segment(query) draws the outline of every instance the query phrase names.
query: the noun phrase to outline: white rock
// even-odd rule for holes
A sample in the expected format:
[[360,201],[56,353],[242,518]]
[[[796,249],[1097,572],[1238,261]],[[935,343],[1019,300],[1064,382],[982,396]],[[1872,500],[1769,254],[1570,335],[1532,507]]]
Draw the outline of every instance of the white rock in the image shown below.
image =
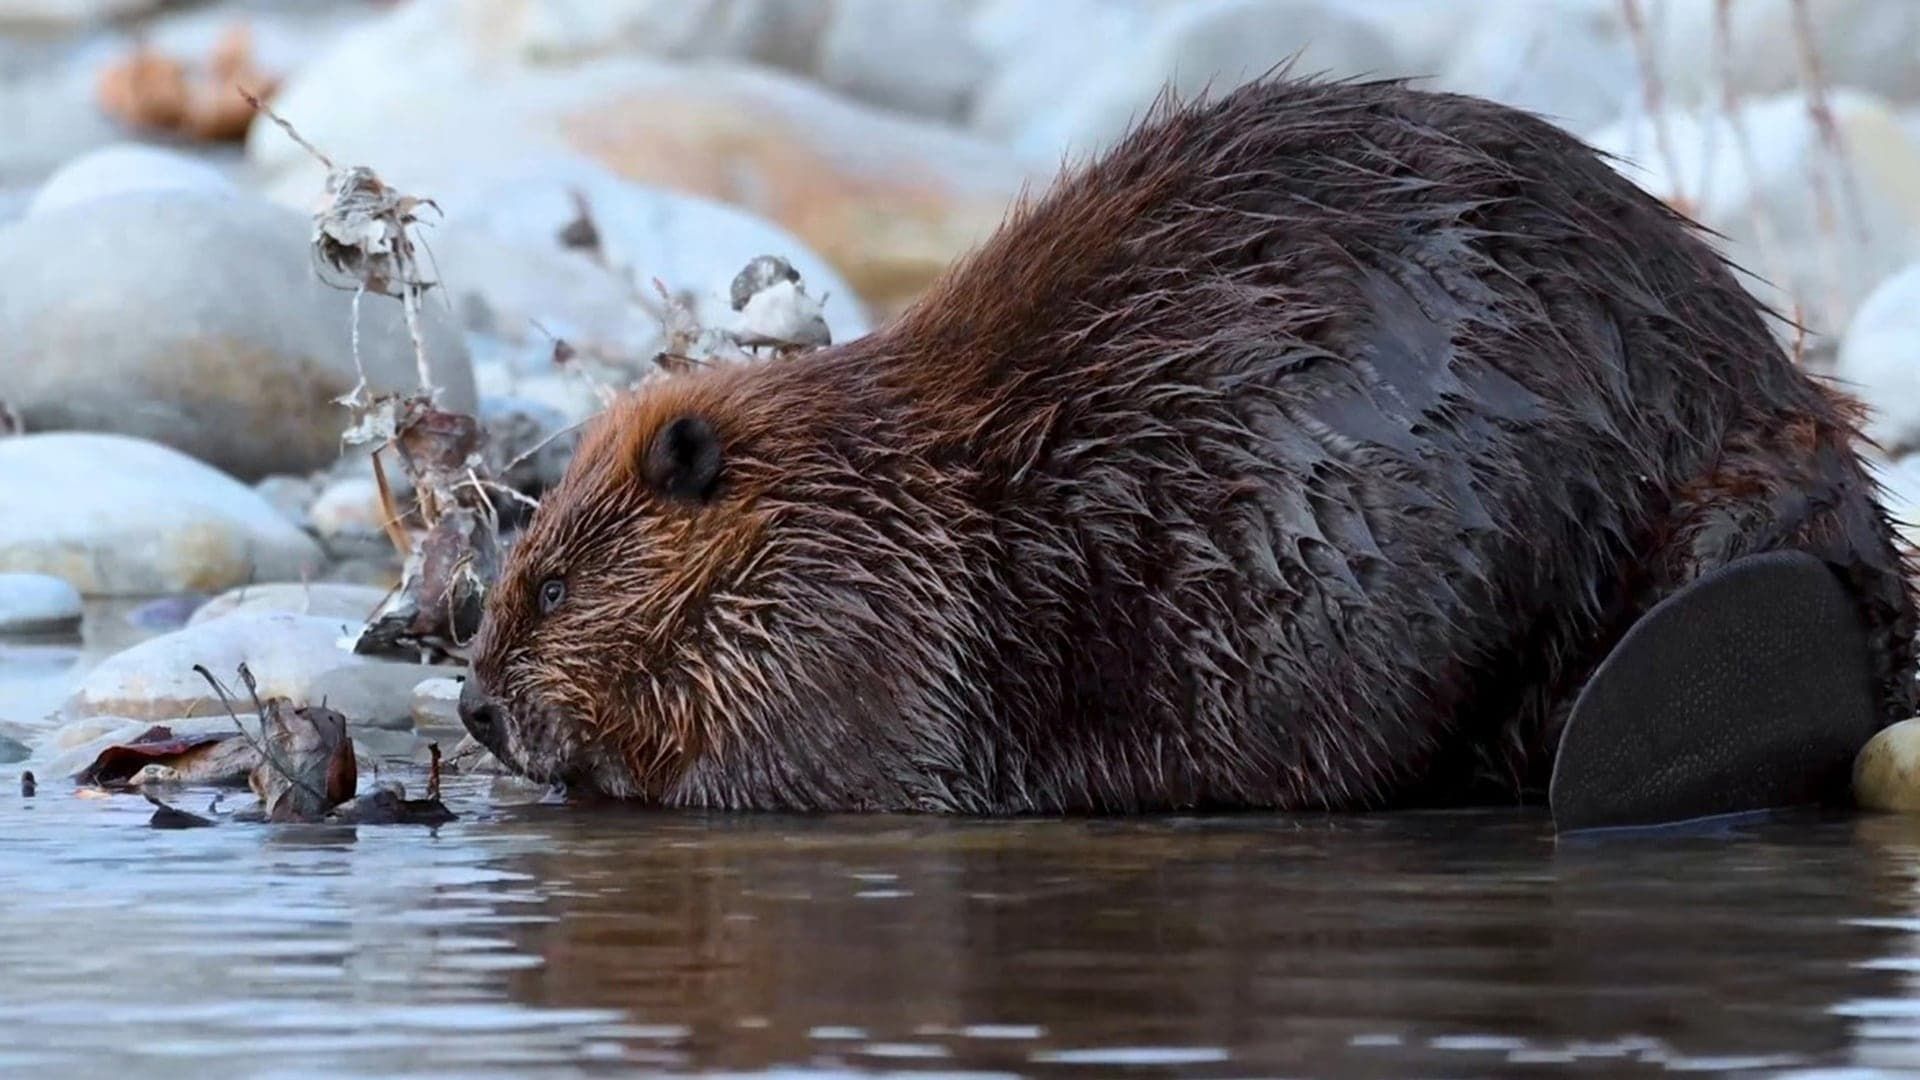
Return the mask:
[[[1794,7],[1802,0],[1664,0],[1645,5],[1663,81],[1680,100],[1716,98],[1720,80],[1728,76],[1741,94],[1772,94],[1801,86],[1800,46],[1795,37]],[[1807,5],[1812,43],[1830,80],[1900,99],[1920,94],[1920,6],[1901,0],[1821,0]],[[1716,26],[1723,8],[1728,21],[1727,50],[1718,49]]]
[[308,509],[319,494],[319,485],[308,476],[274,475],[265,477],[253,485],[255,491],[278,511],[290,523],[301,528],[306,528]]
[[988,60],[969,40],[967,22],[972,0],[839,0],[833,6],[812,72],[825,84],[859,99],[904,111],[945,120],[959,120],[974,88],[988,72]]
[[[449,180],[497,175],[502,165],[564,152],[586,156],[627,180],[724,201],[785,227],[838,268],[869,306],[893,312],[994,227],[1031,171],[999,144],[852,101],[779,71],[720,61],[675,62],[618,55],[564,66],[529,63],[508,16],[524,13],[527,1],[417,0],[349,35],[296,74],[276,97],[276,110],[337,159],[377,162],[381,176],[401,190],[438,199],[449,194]],[[307,208],[319,196],[322,169],[272,125],[256,124],[249,134],[247,153],[273,198]],[[406,101],[407,124],[391,123],[395,101]]]
[[[976,88],[969,109],[969,125],[976,130],[1012,144],[1038,122],[1038,115],[1054,109],[1073,93],[1088,73],[1145,36],[1153,20],[1154,7],[1146,3],[1115,3],[1110,0],[1059,0],[1037,5],[1028,0],[986,0],[970,19],[970,41],[994,61],[994,71]],[[1045,144],[1025,147],[1029,154],[1052,153]],[[1042,138],[1033,138],[1031,144],[1044,144]]]
[[436,677],[419,682],[414,689],[412,701],[412,715],[416,731],[438,735],[455,734],[456,740],[465,730],[458,713],[458,702],[462,687],[461,679]]
[[224,589],[250,580],[295,578],[317,567],[321,554],[311,539],[292,526],[252,490],[213,469],[166,447],[123,436],[54,432],[0,440],[0,571],[46,573],[69,581],[84,594],[134,596]]
[[[539,302],[531,291],[515,296],[517,283],[493,261],[470,258],[457,246],[442,252],[441,273],[451,295],[475,289],[496,312],[516,312],[565,338],[570,330],[590,342],[598,332],[616,335],[607,344],[627,349],[631,355],[648,355],[662,346],[658,320],[633,298],[655,303],[654,280],[694,296],[694,313],[704,326],[725,325],[731,314],[730,288],[734,276],[755,256],[783,256],[801,275],[811,295],[824,298],[823,312],[836,341],[850,340],[868,332],[867,315],[848,281],[790,232],[744,212],[713,201],[627,182],[595,164],[566,155],[550,155],[494,168],[482,177],[443,186],[447,236],[480,233],[522,250],[545,250],[549,257],[571,262],[579,275],[593,274],[618,292],[595,294],[592,306],[564,304],[564,296]],[[586,197],[608,262],[631,281],[630,286],[591,263],[585,255],[560,249],[557,236],[577,215],[574,192]],[[524,338],[527,327],[502,325],[499,331]]]
[[[123,139],[125,133],[102,113],[95,101],[95,70],[89,63],[51,48],[43,55],[26,54],[18,71],[11,62],[0,68],[0,186],[33,186],[63,163],[84,152]],[[0,63],[14,59],[0,52]],[[0,50],[5,48],[6,38],[0,34]]]
[[1639,102],[1642,82],[1630,35],[1620,15],[1618,0],[1569,0],[1549,5],[1526,0],[1485,0],[1475,4],[1458,39],[1450,43],[1435,74],[1437,88],[1484,97],[1531,111],[1572,130],[1587,131],[1619,119],[1630,103]]
[[523,58],[551,64],[634,52],[674,58],[722,57],[751,60],[793,70],[804,70],[812,60],[829,8],[815,0],[491,0],[494,16],[486,30],[492,40],[517,52]]
[[[347,412],[331,400],[355,386],[352,294],[318,280],[308,246],[310,223],[285,208],[254,200],[177,191],[131,193],[35,215],[0,231],[0,340],[8,344],[7,362],[0,365],[0,396],[20,410],[30,430],[82,429],[135,435],[171,445],[242,477],[305,471],[335,460]],[[410,390],[417,384],[416,367],[400,304],[373,296],[360,304],[359,354],[374,390]],[[474,402],[471,371],[462,340],[447,326],[443,304],[425,306],[430,367],[447,407],[470,411]]]
[[1920,811],[1920,719],[1909,719],[1889,726],[1875,735],[1860,752],[1854,765],[1853,788],[1857,802],[1865,808],[1890,811]]
[[156,9],[162,0],[0,0],[0,26],[9,23],[32,24],[54,24],[73,27],[83,27]]
[[389,728],[410,716],[412,688],[433,669],[367,659],[348,650],[360,624],[354,619],[262,611],[213,619],[146,641],[107,659],[83,678],[64,710],[73,718],[108,715],[144,720],[224,715],[224,709],[194,666],[203,665],[232,690],[246,697],[235,671],[244,662],[258,681],[261,698],[283,696],[297,706],[326,702],[355,724]]
[[314,531],[327,541],[361,541],[384,537],[383,520],[385,516],[377,484],[371,477],[349,476],[333,481],[324,489],[309,508],[308,516]]
[[[1057,161],[1063,153],[1077,157],[1104,149],[1133,125],[1167,86],[1186,99],[1210,87],[1217,93],[1260,75],[1296,53],[1295,73],[1341,76],[1398,74],[1401,65],[1390,41],[1368,21],[1324,0],[1197,0],[1159,9],[1140,35],[1118,41],[1091,67],[1068,68],[1073,78],[1058,100],[1028,100],[1016,106],[1027,118],[1012,135],[1013,146],[1030,162]],[[1063,67],[1069,62],[1062,56],[1051,63]]]
[[[1812,331],[1837,334],[1874,284],[1920,254],[1920,149],[1887,106],[1869,95],[1843,89],[1830,93],[1829,104],[1846,153],[1844,173],[1810,117],[1806,99],[1798,93],[1751,101],[1739,113],[1750,154],[1742,152],[1738,131],[1718,109],[1705,113],[1671,110],[1662,114],[1672,161],[1662,151],[1654,121],[1646,116],[1611,126],[1591,137],[1593,145],[1622,159],[1622,172],[1652,193],[1685,210],[1729,239],[1729,255],[1747,271],[1785,292],[1757,286],[1760,296],[1787,313],[1797,308]],[[1823,204],[1833,207],[1834,223],[1824,224]]]
[[351,624],[362,623],[386,598],[387,590],[366,586],[337,583],[284,582],[243,586],[214,597],[195,611],[188,621],[189,626],[238,615],[281,612],[343,620]]
[[201,161],[145,144],[118,143],[90,151],[64,164],[39,187],[25,213],[29,217],[40,216],[93,201],[133,192],[188,191],[217,196],[238,194],[238,190],[225,174]]
[[566,431],[573,422],[567,413],[549,404],[526,398],[482,397],[479,417],[488,434],[485,450],[490,472],[502,483],[521,491],[543,490],[558,484],[579,440],[579,430]]
[[83,613],[82,597],[73,586],[60,578],[33,573],[0,573],[0,634],[41,634],[70,631],[77,628]]
[[1863,398],[1871,409],[1867,425],[1867,435],[1888,451],[1900,456],[1920,448],[1920,262],[1916,262],[1877,286],[1856,311],[1840,344],[1835,374],[1853,392]]

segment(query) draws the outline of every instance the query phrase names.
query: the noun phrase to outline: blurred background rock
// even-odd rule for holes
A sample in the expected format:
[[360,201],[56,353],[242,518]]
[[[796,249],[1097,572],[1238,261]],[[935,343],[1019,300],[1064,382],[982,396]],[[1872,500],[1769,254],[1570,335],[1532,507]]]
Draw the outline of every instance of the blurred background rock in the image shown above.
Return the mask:
[[[156,440],[249,483],[325,543],[306,507],[349,504],[367,485],[364,463],[336,463],[343,410],[330,403],[357,379],[347,328],[351,298],[305,274],[307,215],[323,195],[324,167],[273,124],[254,119],[232,87],[256,90],[334,162],[363,165],[445,211],[424,233],[438,278],[427,326],[433,372],[455,407],[505,418],[528,446],[599,407],[591,375],[555,362],[563,355],[648,357],[662,347],[651,282],[658,279],[703,319],[724,319],[728,281],[750,257],[772,252],[794,263],[841,341],[891,317],[999,221],[1013,197],[1112,142],[1167,84],[1183,95],[1229,86],[1292,58],[1296,71],[1343,77],[1406,76],[1540,112],[1611,153],[1634,180],[1717,231],[1760,297],[1807,328],[1781,334],[1809,366],[1843,379],[1872,403],[1890,484],[1904,509],[1920,494],[1920,369],[1920,7],[1904,0],[407,0],[0,0],[0,396],[29,432],[79,428]],[[361,307],[360,366],[375,389],[405,389],[413,376],[411,345],[392,303],[375,297]],[[561,241],[579,194],[588,198],[600,246],[588,254]]]

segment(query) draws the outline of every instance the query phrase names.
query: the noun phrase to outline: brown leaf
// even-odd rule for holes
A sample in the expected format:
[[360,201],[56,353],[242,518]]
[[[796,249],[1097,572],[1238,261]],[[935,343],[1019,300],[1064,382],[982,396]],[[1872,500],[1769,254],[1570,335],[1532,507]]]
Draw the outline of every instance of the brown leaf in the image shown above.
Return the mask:
[[284,698],[272,698],[263,707],[262,738],[263,760],[251,775],[251,787],[262,801],[268,822],[309,822],[321,820],[334,806],[352,796],[357,779],[346,721],[341,714],[319,706],[296,707]]
[[[221,781],[210,778],[209,761],[232,759],[231,753],[216,760],[210,753],[216,746],[237,738],[238,732],[209,732],[177,737],[168,726],[154,725],[130,742],[107,747],[85,768],[73,777],[76,783],[89,786],[107,786],[124,784],[147,764],[169,765],[193,782],[216,783]],[[237,768],[238,774],[244,774],[246,768]]]

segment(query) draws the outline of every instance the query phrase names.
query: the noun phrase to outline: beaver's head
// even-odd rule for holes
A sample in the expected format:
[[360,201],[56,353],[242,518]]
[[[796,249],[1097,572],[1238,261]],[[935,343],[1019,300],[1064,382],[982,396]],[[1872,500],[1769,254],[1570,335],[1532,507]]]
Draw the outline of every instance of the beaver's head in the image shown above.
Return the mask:
[[950,529],[964,524],[959,510],[942,514],[938,478],[913,481],[904,455],[875,439],[871,415],[806,381],[765,376],[784,362],[683,376],[649,387],[608,412],[585,437],[562,483],[545,496],[489,597],[460,706],[464,723],[505,765],[529,777],[611,796],[701,804],[803,806],[816,785],[857,783],[857,768],[824,764],[840,754],[871,763],[886,753],[883,722],[933,701],[925,672],[953,671],[926,650],[945,650],[965,636],[927,623],[960,597]]

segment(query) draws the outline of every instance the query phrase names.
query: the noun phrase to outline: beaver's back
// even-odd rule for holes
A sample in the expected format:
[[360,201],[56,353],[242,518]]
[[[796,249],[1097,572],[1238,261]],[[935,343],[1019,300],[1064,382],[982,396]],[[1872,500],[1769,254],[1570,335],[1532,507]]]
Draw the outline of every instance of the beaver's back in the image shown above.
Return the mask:
[[[982,495],[1000,522],[998,572],[1013,606],[994,670],[1004,737],[1041,746],[1025,758],[1021,790],[1067,790],[1067,804],[1111,805],[1176,792],[1187,802],[1344,804],[1375,800],[1444,768],[1443,789],[1488,775],[1523,789],[1540,781],[1555,713],[1631,617],[1665,591],[1683,493],[1710,480],[1732,444],[1800,431],[1766,481],[1819,501],[1844,487],[1865,498],[1846,417],[1778,348],[1756,303],[1687,224],[1565,133],[1501,105],[1387,85],[1314,85],[1271,81],[1160,119],[1025,212],[893,329],[856,350],[903,409],[903,429],[931,459],[986,457]],[[1851,525],[1872,579],[1898,566],[1876,510]],[[1904,671],[1909,618],[1903,586],[1877,581],[1880,603]],[[1753,538],[1757,547],[1783,542],[1792,522]]]

